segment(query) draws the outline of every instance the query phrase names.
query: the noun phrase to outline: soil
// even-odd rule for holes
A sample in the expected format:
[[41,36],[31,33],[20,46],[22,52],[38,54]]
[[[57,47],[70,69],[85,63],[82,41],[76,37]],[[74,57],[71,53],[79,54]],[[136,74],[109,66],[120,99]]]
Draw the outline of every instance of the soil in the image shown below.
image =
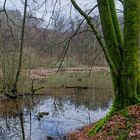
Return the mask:
[[68,140],[140,140],[140,104],[136,104],[138,105],[134,105],[127,107],[127,108],[115,113],[110,119],[103,127],[101,131],[97,133],[93,136],[88,136],[88,134],[89,130],[94,129],[95,125],[96,124],[88,125],[90,126],[86,126],[81,130],[77,130],[68,134]]

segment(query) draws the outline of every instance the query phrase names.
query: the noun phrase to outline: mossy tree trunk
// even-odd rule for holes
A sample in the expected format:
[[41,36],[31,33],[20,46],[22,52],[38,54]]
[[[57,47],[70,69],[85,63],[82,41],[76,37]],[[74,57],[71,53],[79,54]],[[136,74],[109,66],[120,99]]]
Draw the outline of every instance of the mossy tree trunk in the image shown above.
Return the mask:
[[137,90],[139,86],[139,54],[138,56],[139,48],[139,38],[140,14],[140,0],[124,0],[124,43],[122,51],[122,64],[123,64],[118,83],[120,83],[118,87],[120,89],[117,94],[115,102],[116,106],[121,108],[123,104],[125,106],[137,103],[140,101],[138,95],[139,91]]
[[103,30],[104,40],[102,40],[97,32],[91,19],[77,4],[75,0],[71,0],[71,1],[74,6],[87,21],[88,25],[90,26],[101,46],[108,62],[110,67],[114,89],[115,94],[114,107],[117,110],[125,106],[131,105],[139,102],[140,101],[138,93],[140,93],[139,88],[140,90],[139,63],[139,54],[138,56],[139,48],[139,38],[140,16],[140,0],[124,0],[124,27],[123,36],[120,30],[119,23],[117,17],[117,13],[116,13],[114,0],[97,0],[101,22],[102,28]]
[[114,83],[115,98],[114,105],[116,109],[119,109],[125,106],[133,104],[139,102],[138,93],[137,89],[139,83],[138,82],[139,65],[138,61],[139,57],[138,55],[139,41],[139,19],[140,15],[139,11],[140,5],[139,7],[140,0],[125,0],[124,3],[124,30],[123,37],[122,37],[119,26],[115,9],[115,5],[113,0],[97,0],[98,2],[99,10],[103,31],[106,47],[107,47],[112,60],[117,69],[117,74],[113,75],[112,73],[113,85]]

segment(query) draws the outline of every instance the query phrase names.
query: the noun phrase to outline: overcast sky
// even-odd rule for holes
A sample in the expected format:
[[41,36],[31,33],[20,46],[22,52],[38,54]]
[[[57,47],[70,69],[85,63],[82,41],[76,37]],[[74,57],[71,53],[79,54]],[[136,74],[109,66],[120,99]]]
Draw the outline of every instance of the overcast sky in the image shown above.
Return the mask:
[[[46,1],[46,4],[44,4],[44,2],[45,0],[35,0],[38,2],[36,3],[32,1],[34,0],[28,0],[28,4],[32,10],[33,9],[36,10],[36,8],[40,7],[40,9],[36,11],[39,13],[37,13],[38,15],[43,14],[45,8],[49,14],[50,13],[51,13],[54,7],[56,1],[57,1],[57,3],[55,7],[55,10],[60,10],[60,9],[65,13],[69,14],[69,11],[71,7],[71,3],[70,0],[47,0]],[[16,9],[23,10],[23,1],[25,0],[7,0],[6,4],[6,8],[9,9],[9,8],[12,9]],[[81,7],[85,9],[89,9],[93,7],[96,3],[96,0],[76,0],[76,1]],[[2,7],[4,3],[5,0],[0,0],[0,6]]]
[[[39,17],[37,18],[42,18],[46,21],[48,21],[49,20],[51,15],[54,8],[55,2],[57,1],[55,8],[55,11],[57,11],[61,12],[62,16],[65,16],[66,18],[73,17],[76,15],[80,15],[79,14],[72,6],[71,8],[71,4],[70,0],[33,0],[28,0],[28,6],[29,4],[28,11],[30,14],[30,10],[31,11],[33,15]],[[24,0],[7,0],[6,4],[6,8],[9,9],[17,9],[21,11],[22,13],[23,9],[23,4]],[[88,10],[95,6],[97,4],[96,0],[76,0],[76,1],[81,8],[85,10],[88,9]],[[116,0],[117,9],[121,7],[120,3]],[[4,3],[5,0],[0,0],[0,6],[2,7]],[[99,10],[95,9],[94,13],[98,13],[96,12]],[[45,4],[42,2],[46,1],[46,3]],[[35,3],[34,1],[35,1],[37,2]]]

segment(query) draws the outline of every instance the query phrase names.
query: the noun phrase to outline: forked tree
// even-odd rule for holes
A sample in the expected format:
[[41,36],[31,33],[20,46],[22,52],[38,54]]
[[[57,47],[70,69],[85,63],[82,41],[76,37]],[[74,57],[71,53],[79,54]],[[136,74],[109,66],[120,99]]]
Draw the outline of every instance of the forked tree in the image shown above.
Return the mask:
[[123,16],[124,20],[123,32],[121,32],[118,19],[117,17],[117,13],[115,9],[115,1],[113,0],[97,0],[102,29],[103,31],[103,39],[102,37],[95,28],[92,18],[87,15],[78,5],[75,1],[76,0],[71,0],[71,1],[73,5],[78,11],[86,20],[88,24],[91,28],[97,39],[103,51],[109,66],[113,84],[115,96],[115,100],[114,100],[112,108],[109,114],[104,118],[98,122],[90,132],[92,135],[99,131],[102,127],[113,114],[120,109],[137,103],[140,103],[140,80],[139,59],[139,41],[140,19],[140,0],[121,0],[122,3],[124,8]]
[[76,2],[75,0],[71,0],[71,1],[73,5],[78,11],[86,20],[88,24],[91,28],[97,39],[104,53],[109,66],[112,78],[115,96],[115,101],[114,99],[113,107],[114,111],[116,111],[124,107],[140,102],[139,94],[140,92],[139,61],[139,40],[140,18],[140,0],[125,0],[121,1],[124,7],[123,18],[124,16],[124,25],[123,32],[121,32],[118,19],[117,17],[117,13],[115,8],[115,4],[114,0],[97,0],[102,29],[103,31],[103,39],[101,36],[97,31],[95,28],[92,18],[85,13]]

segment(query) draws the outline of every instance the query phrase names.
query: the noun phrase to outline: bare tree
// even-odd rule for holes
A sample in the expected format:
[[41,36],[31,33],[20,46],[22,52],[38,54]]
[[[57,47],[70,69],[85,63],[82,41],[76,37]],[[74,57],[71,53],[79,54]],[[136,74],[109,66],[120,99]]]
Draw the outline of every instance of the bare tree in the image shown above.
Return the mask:
[[23,50],[24,40],[25,26],[26,22],[27,8],[28,0],[25,0],[24,9],[23,23],[22,27],[22,31],[20,32],[22,32],[21,37],[20,52],[19,61],[18,71],[17,69],[16,77],[14,82],[13,87],[11,91],[14,93],[17,92],[17,86],[20,74],[21,71],[22,61]]

